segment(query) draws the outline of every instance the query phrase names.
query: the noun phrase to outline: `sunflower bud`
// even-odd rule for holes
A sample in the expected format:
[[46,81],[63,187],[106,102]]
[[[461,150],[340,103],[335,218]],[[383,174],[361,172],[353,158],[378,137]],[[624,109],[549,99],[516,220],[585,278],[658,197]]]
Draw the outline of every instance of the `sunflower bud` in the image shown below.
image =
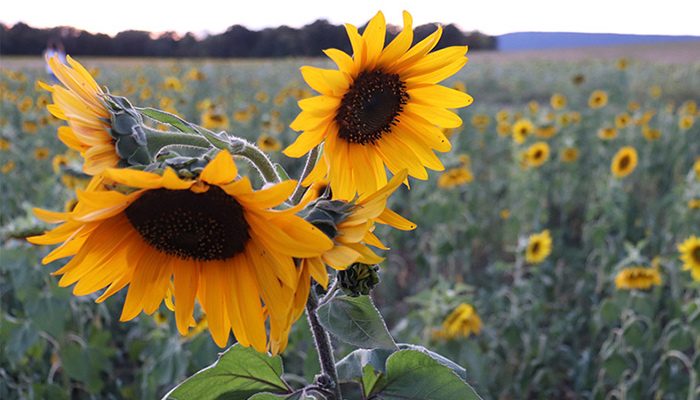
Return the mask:
[[371,291],[379,282],[379,275],[378,277],[379,266],[359,263],[355,263],[348,267],[347,269],[338,271],[338,275],[337,275],[340,286],[346,295],[353,297],[357,297],[361,295],[367,296]]
[[332,200],[320,199],[312,204],[304,219],[318,228],[327,235],[330,239],[334,239],[338,234],[338,230],[337,225],[344,221],[350,215],[355,204],[351,202],[350,203],[340,200]]
[[122,163],[126,162],[126,165],[149,164],[150,158],[146,146],[147,142],[146,138],[146,134],[143,128],[143,121],[140,115],[133,107],[126,98],[112,95],[106,95],[105,98],[108,105],[108,110],[111,116],[111,128],[109,131],[110,135],[115,139],[115,147],[117,155],[122,159]]

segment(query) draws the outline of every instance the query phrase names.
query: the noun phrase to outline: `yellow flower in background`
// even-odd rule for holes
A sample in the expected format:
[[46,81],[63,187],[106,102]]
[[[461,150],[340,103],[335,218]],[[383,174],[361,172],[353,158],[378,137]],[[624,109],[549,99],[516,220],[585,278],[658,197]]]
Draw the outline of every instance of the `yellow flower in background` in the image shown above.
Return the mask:
[[68,127],[59,127],[58,132],[59,139],[70,148],[79,152],[85,160],[83,166],[83,170],[86,174],[93,175],[98,174],[106,168],[116,167],[120,159],[116,152],[114,140],[110,134],[110,114],[102,100],[103,91],[83,66],[68,56],[67,60],[70,66],[66,66],[56,57],[48,60],[50,67],[56,76],[64,86],[56,85],[50,86],[40,83],[42,88],[52,93],[54,104],[48,105],[47,109],[57,118],[68,122]]
[[607,104],[608,100],[608,96],[606,92],[601,90],[594,90],[590,96],[588,102],[589,107],[595,109],[603,107]]
[[659,270],[655,268],[648,268],[637,266],[638,267],[625,268],[618,273],[615,279],[616,288],[628,290],[635,289],[650,289],[652,285],[661,285],[662,283]]
[[42,160],[46,159],[50,156],[50,152],[49,148],[45,147],[39,147],[34,150],[34,159],[37,160]]
[[501,136],[506,136],[510,135],[511,131],[512,128],[510,123],[506,121],[499,121],[497,124],[496,129],[497,133]]
[[545,142],[541,141],[531,145],[527,150],[525,155],[527,164],[530,167],[538,167],[542,165],[549,159],[550,153],[550,146]]
[[543,261],[552,253],[552,240],[549,230],[545,230],[540,233],[531,235],[526,250],[526,262],[534,264],[540,263]]
[[692,235],[678,246],[678,251],[681,253],[680,258],[684,263],[683,270],[690,270],[692,276],[696,281],[700,281],[700,238]]
[[529,135],[533,133],[534,129],[534,125],[532,123],[529,119],[519,119],[513,124],[512,129],[512,133],[514,141],[519,144],[523,143]]
[[459,166],[461,167],[452,168],[445,171],[440,174],[437,184],[439,188],[452,188],[466,184],[473,181],[474,179],[473,175],[469,169],[465,166]]
[[678,125],[681,130],[686,131],[692,128],[694,124],[694,117],[691,115],[682,115],[678,121]]
[[[289,315],[294,312],[292,302],[298,283],[298,272],[293,258],[315,257],[333,247],[332,241],[317,228],[295,215],[305,204],[279,211],[270,209],[287,200],[296,187],[296,181],[289,180],[259,191],[253,191],[248,177],[237,179],[238,170],[229,153],[222,150],[205,168],[196,180],[183,180],[171,169],[166,169],[162,175],[130,169],[107,169],[103,175],[95,176],[86,191],[78,191],[79,202],[71,213],[58,213],[35,209],[36,215],[48,223],[64,223],[52,231],[27,239],[32,243],[45,245],[63,243],[42,260],[45,264],[64,257],[74,256],[70,262],[53,274],[62,275],[59,285],[63,287],[76,283],[73,294],[86,295],[110,286],[96,301],[101,302],[129,284],[121,320],[131,320],[142,312],[151,315],[172,290],[174,298],[176,324],[181,334],[188,334],[196,299],[205,311],[213,340],[221,347],[226,346],[231,329],[240,344],[260,351],[282,352],[280,332],[288,332]],[[104,183],[137,189],[127,194],[106,189]],[[267,341],[266,322],[269,316],[270,342]]]
[[535,131],[535,135],[538,137],[548,139],[554,137],[558,132],[558,128],[554,125],[545,125],[538,127]]
[[32,108],[33,104],[33,100],[31,97],[27,96],[22,99],[22,100],[18,105],[18,110],[23,114],[27,113]]
[[618,133],[617,129],[613,127],[602,127],[600,128],[599,128],[597,133],[599,138],[600,138],[604,140],[611,140],[617,137]]
[[207,78],[206,74],[201,71],[197,68],[192,68],[187,74],[187,79],[197,81],[203,81],[207,79]]
[[16,169],[16,162],[15,164],[14,160],[11,160],[2,165],[1,169],[3,174],[6,174]]
[[694,168],[695,174],[697,179],[700,180],[700,157],[696,158],[693,168]]
[[452,86],[452,88],[461,92],[465,92],[465,94],[467,90],[466,86],[466,83],[462,81],[455,81]]
[[628,105],[628,109],[630,112],[634,112],[639,110],[641,108],[641,104],[637,101],[630,101]]
[[473,116],[471,120],[471,124],[480,132],[484,132],[489,125],[490,123],[490,118],[488,115],[484,114],[477,114]]
[[25,133],[34,134],[37,132],[38,126],[36,122],[32,121],[24,121],[22,125],[22,129]]
[[661,95],[662,91],[660,86],[656,85],[653,85],[649,90],[650,96],[654,99],[658,99]]
[[350,200],[357,193],[372,193],[387,183],[385,167],[394,174],[406,167],[410,176],[425,180],[428,176],[425,167],[435,170],[444,170],[442,164],[433,151],[445,152],[451,150],[451,145],[439,127],[454,128],[461,126],[462,121],[451,109],[468,106],[472,101],[471,95],[437,84],[459,71],[466,63],[467,46],[454,46],[430,53],[441,37],[442,27],[412,47],[413,35],[411,14],[404,12],[404,27],[392,42],[384,46],[386,27],[384,15],[380,12],[370,21],[362,36],[350,23],[345,26],[354,52],[352,57],[336,48],[324,51],[338,66],[339,70],[328,70],[308,66],[302,67],[302,74],[306,82],[321,95],[298,101],[302,111],[291,125],[292,129],[304,132],[283,152],[290,157],[301,157],[324,140],[324,153],[314,169],[327,173],[335,197]]
[[282,149],[281,143],[276,139],[266,134],[261,134],[257,141],[257,145],[262,151],[271,152],[276,152]]
[[571,147],[568,147],[564,148],[561,154],[561,160],[564,162],[570,163],[575,162],[578,160],[579,156],[579,151],[575,148]]
[[211,109],[202,114],[201,118],[202,122],[201,123],[204,128],[211,130],[228,130],[230,125],[228,117],[224,114],[218,113],[214,110]]
[[554,93],[556,94],[553,94],[550,100],[550,104],[554,110],[560,110],[567,106],[567,99],[564,95],[559,93]]
[[37,97],[36,101],[36,105],[38,109],[42,110],[46,108],[50,103],[51,99],[50,97],[43,93]]
[[180,80],[176,77],[172,76],[165,78],[164,82],[160,85],[161,89],[165,90],[169,90],[178,92],[182,92],[184,89],[184,87]]
[[625,58],[621,58],[616,61],[616,69],[622,71],[627,70],[629,66],[629,61]]
[[638,163],[638,156],[637,152],[633,147],[625,146],[618,151],[614,157],[611,166],[611,171],[614,176],[618,178],[622,178],[628,176],[636,167]]
[[539,110],[539,104],[537,101],[533,100],[528,103],[528,107],[530,114],[536,114]]
[[577,74],[573,76],[571,80],[573,84],[578,85],[576,86],[580,85],[585,82],[586,78],[585,75],[581,74]]
[[628,113],[624,112],[619,114],[615,117],[615,124],[618,129],[623,129],[627,127],[631,121],[631,117]]
[[679,108],[679,113],[682,114],[686,114],[694,116],[698,114],[698,107],[696,102],[692,100],[686,100]]
[[0,138],[0,150],[9,150],[11,146],[11,142],[4,138]]
[[700,209],[700,199],[692,199],[688,201],[688,209]]
[[661,134],[660,130],[655,128],[651,128],[647,126],[643,126],[642,129],[642,134],[647,141],[655,141],[661,138]]
[[500,122],[503,121],[507,121],[509,117],[509,112],[503,108],[496,113],[496,120]]
[[479,316],[472,305],[466,303],[462,303],[447,316],[443,323],[442,328],[436,336],[447,339],[464,338],[469,337],[472,333],[478,335],[483,324]]
[[501,219],[505,219],[509,218],[510,214],[510,211],[507,209],[503,209],[502,211],[501,209],[500,215]]
[[70,161],[68,157],[67,156],[63,154],[59,154],[59,155],[54,156],[52,160],[52,167],[55,174],[60,174],[61,170],[63,167],[68,165]]
[[252,113],[248,110],[247,109],[245,110],[238,110],[234,112],[233,117],[235,121],[242,123],[246,123],[251,121],[252,117]]

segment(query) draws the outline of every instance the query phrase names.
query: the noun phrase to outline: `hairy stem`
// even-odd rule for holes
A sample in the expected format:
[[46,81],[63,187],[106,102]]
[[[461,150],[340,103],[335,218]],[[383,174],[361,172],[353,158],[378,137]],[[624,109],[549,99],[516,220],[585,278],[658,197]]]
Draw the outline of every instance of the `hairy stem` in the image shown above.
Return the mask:
[[282,181],[274,166],[271,161],[264,152],[254,145],[246,142],[245,146],[243,146],[243,149],[235,153],[235,155],[242,156],[249,160],[256,168],[267,183],[278,183]]
[[305,166],[299,179],[296,187],[294,192],[290,198],[290,203],[293,205],[299,204],[302,199],[304,194],[305,194],[306,190],[302,184],[303,180],[307,177],[315,166],[317,162],[320,151],[320,146],[316,146],[309,152],[307,158]]
[[312,288],[306,306],[307,316],[311,329],[319,356],[320,366],[321,364],[322,374],[331,380],[330,387],[326,388],[330,393],[328,400],[342,400],[342,397],[333,352],[330,341],[330,337],[321,325],[319,321],[317,312],[318,304],[318,300]]

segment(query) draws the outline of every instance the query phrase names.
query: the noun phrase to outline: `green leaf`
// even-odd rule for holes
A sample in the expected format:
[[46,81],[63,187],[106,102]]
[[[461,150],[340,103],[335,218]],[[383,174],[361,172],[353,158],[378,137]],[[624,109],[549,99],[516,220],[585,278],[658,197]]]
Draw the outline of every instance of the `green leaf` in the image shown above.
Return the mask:
[[260,393],[252,396],[248,400],[316,400],[323,399],[323,397],[317,397],[307,393],[303,390],[290,394],[285,394],[281,395],[268,393]]
[[386,386],[386,375],[383,373],[375,369],[370,365],[366,365],[363,369],[364,374],[361,380],[363,391],[365,393],[372,393],[375,387],[381,387]]
[[282,372],[282,363],[280,357],[270,357],[251,348],[244,347],[239,344],[236,344],[220,355],[216,363],[202,370],[182,383],[166,395],[163,399],[171,399],[184,400],[188,399],[207,400],[246,400],[256,394],[266,392],[277,394],[293,394],[285,381],[281,379]]
[[319,320],[322,326],[340,340],[349,344],[368,349],[380,348],[394,350],[398,349],[386,326],[385,322],[368,296],[353,297],[339,296],[332,299],[318,309]]
[[[386,359],[395,352],[384,349],[377,349],[371,350],[359,349],[352,352],[337,363],[337,369],[340,380],[352,380],[361,379],[365,374],[364,367],[368,365],[381,372],[386,373]],[[418,351],[434,359],[443,365],[449,368],[462,379],[466,381],[467,377],[465,368],[445,357],[421,346],[409,344],[398,344],[399,350],[411,350]]]
[[283,166],[278,163],[275,163],[274,165],[275,169],[280,177],[283,181],[291,179],[286,171]]
[[401,350],[393,354],[388,358],[386,368],[386,380],[381,385],[376,385],[371,393],[366,393],[367,397],[374,396],[387,400],[393,399],[448,400],[452,399],[458,400],[481,399],[473,389],[450,369],[426,354],[415,350]]

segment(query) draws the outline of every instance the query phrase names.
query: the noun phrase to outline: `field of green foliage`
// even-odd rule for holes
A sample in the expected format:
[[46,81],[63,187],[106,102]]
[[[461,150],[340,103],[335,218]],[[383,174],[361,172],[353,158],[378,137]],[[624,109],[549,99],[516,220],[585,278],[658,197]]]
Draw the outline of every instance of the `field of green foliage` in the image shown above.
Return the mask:
[[[413,180],[391,197],[391,208],[419,225],[411,232],[378,228],[390,250],[380,268],[381,282],[372,295],[396,341],[426,346],[466,367],[469,382],[484,399],[693,399],[700,396],[700,285],[683,266],[677,246],[700,231],[700,62],[669,64],[620,59],[576,61],[469,62],[463,70],[444,83],[473,95],[475,103],[459,111],[464,126],[447,132],[453,145],[451,152],[438,154],[447,170],[430,172],[428,181]],[[66,260],[40,264],[50,248],[31,245],[22,238],[50,228],[31,214],[33,206],[58,211],[72,208],[76,189],[87,182],[79,171],[81,162],[55,136],[62,124],[45,110],[52,98],[36,82],[50,82],[41,62],[15,60],[0,71],[0,240],[0,399],[158,399],[177,383],[215,361],[219,350],[206,330],[206,318],[185,338],[176,331],[174,316],[164,305],[153,316],[143,315],[129,322],[119,322],[124,292],[96,305],[98,294],[76,297],[70,288],[60,288],[52,275]],[[301,172],[303,160],[286,158],[281,152],[297,136],[288,126],[298,113],[297,100],[313,95],[300,76],[299,66],[331,67],[327,60],[233,61],[78,59],[101,84],[139,106],[162,108],[215,131],[223,130],[257,143],[294,178]],[[286,380],[301,385],[312,380],[319,366],[305,319],[294,326],[284,358]],[[462,302],[471,305],[483,325],[466,336],[450,331],[445,320]],[[531,236],[549,230],[552,254],[540,253],[541,263],[526,257]],[[630,271],[637,266],[653,277],[642,283]],[[338,359],[353,349],[338,343]],[[700,265],[698,250],[688,256]]]

